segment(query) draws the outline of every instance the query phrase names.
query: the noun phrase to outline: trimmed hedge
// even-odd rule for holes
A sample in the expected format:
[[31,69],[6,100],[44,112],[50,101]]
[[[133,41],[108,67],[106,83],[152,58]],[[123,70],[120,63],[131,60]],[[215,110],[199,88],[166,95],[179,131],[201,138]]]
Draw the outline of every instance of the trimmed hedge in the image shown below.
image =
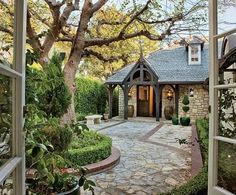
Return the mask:
[[197,120],[196,121],[197,133],[198,133],[200,148],[201,146],[201,152],[203,159],[204,162],[207,162],[208,158],[208,142],[209,144],[208,138],[209,122],[209,120],[207,119],[199,119]]
[[105,85],[100,82],[99,81],[84,77],[78,77],[76,78],[77,90],[75,94],[75,108],[76,112],[82,114],[80,113],[87,115],[91,113],[94,114],[98,113],[103,114],[108,97],[108,93]]
[[[92,141],[89,137],[89,144],[86,145],[88,146],[83,147],[73,148],[69,149],[67,153],[65,154],[66,158],[80,166],[82,166],[97,162],[98,162],[105,159],[111,155],[112,140],[111,138],[101,134],[99,134],[96,132],[93,133],[99,135],[99,139],[94,141]],[[82,138],[85,139],[86,139],[86,135]],[[81,143],[78,143],[78,145],[81,145]],[[75,142],[74,145],[76,144]]]
[[192,179],[186,183],[181,186],[177,188],[175,188],[169,192],[167,193],[163,193],[159,195],[207,195],[207,186],[208,180],[207,167],[203,167],[203,169]]

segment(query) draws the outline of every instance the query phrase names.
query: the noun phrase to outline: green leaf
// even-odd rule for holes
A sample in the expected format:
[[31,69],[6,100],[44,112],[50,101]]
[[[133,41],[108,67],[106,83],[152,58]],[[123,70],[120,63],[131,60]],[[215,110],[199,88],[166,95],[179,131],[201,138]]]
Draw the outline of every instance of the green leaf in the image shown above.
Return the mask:
[[79,179],[79,185],[80,187],[84,185],[85,179],[86,178],[82,177]]
[[32,155],[31,153],[32,157],[36,157],[39,153],[40,151],[40,147],[36,146],[35,146],[32,151]]

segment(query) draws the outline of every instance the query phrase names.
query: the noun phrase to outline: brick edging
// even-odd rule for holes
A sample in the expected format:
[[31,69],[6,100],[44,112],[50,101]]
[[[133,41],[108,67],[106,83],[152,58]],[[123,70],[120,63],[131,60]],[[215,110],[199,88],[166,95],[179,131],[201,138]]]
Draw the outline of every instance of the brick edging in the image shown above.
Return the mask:
[[85,167],[88,169],[88,174],[95,174],[103,172],[113,168],[114,167],[119,163],[121,154],[119,149],[115,148],[117,147],[112,147],[112,151],[111,155],[107,158],[99,162],[91,164],[84,166]]
[[200,146],[198,142],[199,139],[198,138],[197,130],[196,129],[196,125],[194,124],[192,124],[192,132],[191,141],[192,145],[191,150],[191,156],[192,162],[191,171],[191,175],[192,177],[196,176],[199,171],[200,171],[203,166],[203,162],[201,153]]

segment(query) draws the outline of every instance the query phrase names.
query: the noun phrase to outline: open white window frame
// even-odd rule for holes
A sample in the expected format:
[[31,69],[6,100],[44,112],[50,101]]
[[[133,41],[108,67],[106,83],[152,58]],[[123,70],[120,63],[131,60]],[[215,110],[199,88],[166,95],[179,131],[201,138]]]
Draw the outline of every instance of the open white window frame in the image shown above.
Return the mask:
[[219,120],[218,115],[218,94],[219,90],[224,89],[236,89],[236,84],[228,84],[220,85],[218,80],[219,76],[218,55],[218,40],[226,36],[231,34],[236,33],[236,28],[221,34],[218,34],[218,23],[217,19],[218,17],[217,0],[209,0],[209,29],[210,31],[209,36],[210,40],[209,55],[209,76],[210,84],[209,82],[210,101],[210,105],[211,111],[209,115],[209,149],[208,172],[208,195],[232,195],[234,194],[221,187],[217,186],[218,178],[218,145],[219,141],[227,143],[236,144],[236,140],[235,139],[223,137],[218,135],[218,124]]
[[[192,44],[194,45],[189,45],[189,47],[188,51],[189,49],[188,54],[188,61],[189,65],[200,65],[201,63],[201,45],[199,44]],[[198,61],[192,61],[192,47],[197,47],[198,49],[198,53],[197,58],[198,56]]]
[[27,5],[26,0],[15,0],[14,5],[14,52],[13,56],[14,58],[13,67],[11,68],[5,66],[0,64],[0,74],[8,77],[12,79],[12,158],[0,168],[0,182],[2,182],[6,179],[12,174],[13,184],[13,195],[24,195],[25,193],[25,147],[24,149],[25,137],[23,131],[24,120],[23,113],[23,107],[25,103],[25,57],[26,23],[26,15],[27,11],[26,9]]

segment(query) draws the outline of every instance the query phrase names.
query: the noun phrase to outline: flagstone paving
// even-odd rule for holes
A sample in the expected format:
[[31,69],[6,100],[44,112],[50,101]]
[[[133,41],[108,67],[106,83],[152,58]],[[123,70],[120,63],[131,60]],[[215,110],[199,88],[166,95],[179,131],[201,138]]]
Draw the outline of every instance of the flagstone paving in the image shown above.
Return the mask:
[[[106,172],[88,177],[96,182],[95,194],[108,195],[138,194],[142,195],[157,194],[165,192],[186,181],[190,177],[191,161],[191,148],[187,145],[180,145],[177,143],[175,138],[185,139],[190,141],[191,131],[191,127],[173,126],[169,124],[161,124],[154,122],[133,122],[129,121],[122,123],[116,123],[112,126],[109,127],[109,124],[100,126],[103,130],[99,130],[99,125],[90,127],[112,137],[114,146],[118,148],[121,152],[121,156],[120,163],[114,168]],[[88,193],[82,192],[82,194],[90,194]]]

